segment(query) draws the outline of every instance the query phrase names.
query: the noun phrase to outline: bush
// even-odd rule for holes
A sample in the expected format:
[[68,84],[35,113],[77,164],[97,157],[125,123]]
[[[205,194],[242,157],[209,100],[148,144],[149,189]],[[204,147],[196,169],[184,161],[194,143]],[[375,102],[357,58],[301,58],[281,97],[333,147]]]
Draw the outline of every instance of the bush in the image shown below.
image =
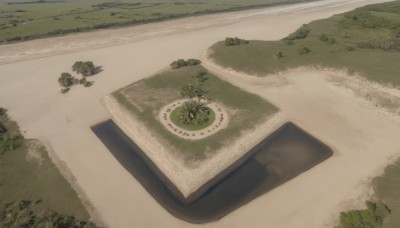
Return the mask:
[[0,116],[2,116],[6,114],[7,113],[7,109],[0,107]]
[[197,59],[189,59],[185,61],[184,59],[179,59],[175,61],[170,64],[170,67],[173,69],[177,69],[181,67],[188,66],[193,66],[201,64],[201,61]]
[[280,51],[276,51],[273,55],[274,59],[279,60],[277,59],[283,58],[283,53]]
[[179,59],[175,61],[170,64],[170,67],[174,69],[179,69],[177,68],[183,67],[187,65],[186,61],[183,59]]
[[303,39],[307,37],[310,31],[308,27],[306,26],[308,25],[304,25],[298,29],[293,33],[288,36],[289,37],[284,38],[284,40],[290,40]]
[[233,37],[228,37],[224,40],[226,41],[224,42],[226,46],[231,46],[244,44],[248,44],[249,42],[249,41],[242,39],[236,38],[238,37],[232,38]]
[[66,87],[62,88],[60,92],[63,94],[64,94],[70,91],[70,88],[69,87]]
[[86,78],[83,78],[79,80],[79,84],[83,85],[85,87],[89,87],[93,85],[93,82],[91,81],[87,81]]
[[310,49],[306,47],[303,47],[299,49],[299,54],[306,54],[312,51]]
[[201,61],[197,59],[188,59],[186,62],[187,65],[189,66],[193,66],[201,64]]
[[329,40],[328,36],[324,33],[322,35],[321,33],[320,39],[321,41],[326,42]]
[[84,76],[90,76],[94,74],[95,72],[95,66],[92,61],[87,61],[85,62],[81,61],[76,61],[72,67],[72,70],[75,72]]
[[71,76],[71,74],[65,72],[63,73],[62,73],[60,77],[58,79],[59,84],[64,87],[69,87],[73,85],[74,84],[76,84],[77,80],[75,77]]
[[346,212],[340,212],[340,221],[341,225],[345,228],[353,228],[370,227],[372,228],[381,226],[383,224],[384,220],[391,212],[389,208],[384,204],[380,202],[376,203],[370,201],[365,202],[367,209],[363,210],[354,210]]

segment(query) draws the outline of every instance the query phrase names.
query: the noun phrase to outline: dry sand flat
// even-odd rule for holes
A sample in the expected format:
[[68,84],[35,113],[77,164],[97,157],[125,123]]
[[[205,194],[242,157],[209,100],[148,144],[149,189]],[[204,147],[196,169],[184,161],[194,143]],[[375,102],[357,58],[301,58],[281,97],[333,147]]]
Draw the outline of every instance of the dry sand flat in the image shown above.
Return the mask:
[[[262,203],[261,201],[283,205],[300,204],[301,208],[282,207],[282,210],[271,210],[264,208],[263,212],[281,219],[276,223],[272,223],[273,227],[280,226],[279,222],[284,222],[285,227],[295,227],[306,222],[309,227],[333,227],[340,211],[362,205],[363,201],[370,195],[368,183],[370,179],[380,173],[389,162],[400,156],[400,124],[392,119],[393,115],[389,110],[382,112],[382,107],[377,107],[375,103],[366,102],[356,95],[359,89],[373,91],[379,88],[382,93],[389,93],[393,90],[362,81],[358,81],[358,87],[354,86],[350,89],[346,89],[338,82],[350,80],[357,81],[358,79],[337,71],[327,71],[311,69],[299,69],[277,75],[260,78],[241,74],[218,66],[208,59],[203,57],[203,64],[212,72],[219,75],[237,85],[241,85],[245,89],[256,93],[267,99],[282,110],[290,120],[318,138],[334,150],[334,156],[316,167],[309,172],[291,181],[286,185],[267,194],[254,204]],[[293,217],[284,217],[291,213],[297,214]],[[323,216],[331,211],[331,217]]]
[[[266,9],[184,19],[167,22],[176,29],[168,34],[163,26],[147,25],[150,30],[143,30],[140,35],[147,38],[127,40],[127,44],[92,50],[86,48],[102,47],[102,41],[114,45],[113,40],[106,35],[116,30],[109,30],[59,38],[40,40],[0,47],[0,58],[5,62],[49,56],[0,66],[0,105],[9,109],[9,113],[19,124],[27,137],[39,138],[49,144],[58,156],[68,167],[94,206],[110,227],[195,227],[173,217],[160,207],[130,174],[124,170],[90,129],[90,126],[111,117],[100,103],[101,98],[120,88],[154,73],[161,69],[177,58],[199,57],[206,48],[227,36],[237,36],[247,39],[275,39],[282,38],[302,24],[371,3],[384,2],[379,0],[354,0],[346,1],[340,0],[298,5],[289,9],[285,6]],[[320,102],[332,98],[333,106],[321,106],[309,90],[293,89],[289,86],[278,89],[266,89],[259,85],[242,84],[269,99],[294,118],[297,124],[337,150],[337,155],[315,168],[252,202],[217,222],[205,226],[210,227],[322,227],[332,218],[336,218],[341,202],[347,199],[358,184],[385,164],[387,158],[397,150],[398,126],[376,113],[371,106],[354,100],[352,96],[321,79],[313,72],[298,82],[286,77],[291,84],[298,83],[306,88],[308,80],[313,80],[325,87],[317,88],[316,93],[326,87],[320,96]],[[103,67],[104,71],[94,77],[95,84],[92,88],[75,87],[66,95],[60,95],[57,78],[61,72],[68,71],[75,60],[91,60]],[[135,33],[135,28],[125,28],[115,35],[124,38],[124,33]],[[228,21],[220,24],[211,23],[218,18]],[[344,138],[342,144],[336,145],[337,136]],[[189,20],[193,23],[201,22],[203,26],[190,25]],[[355,175],[349,175],[348,168],[352,168]],[[21,58],[21,52],[32,51]],[[297,100],[303,101],[306,106],[298,105]],[[366,155],[360,160],[359,150]],[[70,42],[71,46],[60,47]],[[387,138],[378,137],[388,134]],[[279,81],[271,84],[283,84]],[[350,128],[344,128],[350,123]],[[345,111],[341,109],[352,108]]]

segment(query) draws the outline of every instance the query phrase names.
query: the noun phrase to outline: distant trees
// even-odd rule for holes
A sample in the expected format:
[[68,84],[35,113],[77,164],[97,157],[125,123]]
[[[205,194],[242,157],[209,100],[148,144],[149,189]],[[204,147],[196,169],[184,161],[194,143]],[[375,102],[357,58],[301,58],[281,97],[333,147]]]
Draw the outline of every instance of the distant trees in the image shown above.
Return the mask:
[[201,64],[201,61],[197,59],[189,59],[185,61],[184,59],[179,59],[175,61],[170,64],[170,66],[172,69],[176,69],[187,66],[193,66]]
[[228,46],[232,46],[244,44],[248,44],[249,42],[249,41],[242,39],[237,38],[239,37],[227,37],[224,42],[225,45]]

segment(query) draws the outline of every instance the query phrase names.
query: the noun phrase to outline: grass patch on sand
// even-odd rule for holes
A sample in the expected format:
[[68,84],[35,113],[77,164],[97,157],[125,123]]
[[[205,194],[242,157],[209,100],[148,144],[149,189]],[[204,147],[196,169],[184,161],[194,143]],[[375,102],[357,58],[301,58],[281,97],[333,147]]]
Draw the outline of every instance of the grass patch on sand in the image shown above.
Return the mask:
[[204,129],[212,125],[215,120],[215,113],[212,109],[208,108],[209,112],[208,119],[204,124],[195,124],[197,123],[197,119],[196,118],[193,120],[193,124],[185,124],[181,122],[180,117],[180,113],[182,109],[181,107],[178,107],[171,112],[170,117],[171,121],[177,126],[183,129],[191,131],[196,131]]
[[391,215],[385,219],[385,223],[383,227],[388,228],[396,228],[400,227],[400,160],[398,160],[386,168],[384,174],[380,176],[373,179],[373,185],[374,191],[376,196],[389,207],[391,211]]
[[261,7],[302,2],[308,2],[313,0],[249,0],[245,1],[233,0],[213,0],[191,1],[167,0],[141,1],[125,1],[81,0],[44,0],[39,1],[33,0],[24,1],[0,0],[0,43],[13,42],[51,36],[64,35],[68,33],[89,31],[96,29],[125,26],[160,21],[189,16],[239,10],[257,7]]
[[[86,221],[90,218],[88,213],[82,204],[77,194],[52,162],[44,146],[37,140],[25,139],[20,135],[18,126],[15,122],[10,120],[5,112],[0,118],[0,123],[7,129],[7,133],[0,135],[0,137],[9,137],[4,135],[19,135],[15,149],[3,151],[0,155],[0,227],[31,227],[47,225],[51,224],[56,227],[72,227],[71,224],[78,225],[75,227],[83,227],[85,223],[79,224],[76,220]],[[31,218],[35,218],[32,224]],[[6,141],[0,141],[2,144]],[[59,221],[55,222],[59,217]]]
[[[305,25],[296,32],[300,34],[305,34],[305,37],[291,35],[285,39],[277,41],[250,41],[248,45],[226,46],[223,41],[214,44],[210,49],[210,57],[219,65],[250,74],[261,76],[301,66],[318,66],[341,69],[346,69],[351,73],[357,72],[370,80],[385,84],[400,85],[400,69],[397,65],[400,61],[400,1],[371,5],[359,8],[355,10],[326,19],[315,21]],[[278,52],[282,52],[282,57],[276,58]],[[301,32],[308,29],[307,33]]]
[[158,112],[164,106],[176,100],[181,99],[180,90],[183,85],[196,82],[196,77],[199,73],[206,71],[201,65],[197,66],[184,67],[177,69],[169,69],[156,75],[137,82],[113,93],[114,97],[137,118],[144,123],[162,140],[171,147],[181,152],[185,159],[201,159],[206,157],[207,153],[214,151],[240,137],[243,131],[251,129],[255,127],[273,113],[277,112],[277,108],[260,97],[256,95],[249,93],[211,74],[206,75],[209,79],[203,83],[202,88],[208,92],[206,96],[216,102],[223,104],[230,118],[228,126],[209,137],[197,140],[185,140],[169,132],[161,123],[158,118]]

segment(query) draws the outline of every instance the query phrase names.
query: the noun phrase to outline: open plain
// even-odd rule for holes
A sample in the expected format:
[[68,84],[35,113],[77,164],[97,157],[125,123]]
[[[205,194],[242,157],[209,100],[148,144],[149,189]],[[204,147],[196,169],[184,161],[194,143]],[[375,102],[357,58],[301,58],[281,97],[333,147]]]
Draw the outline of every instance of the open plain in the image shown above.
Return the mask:
[[[223,14],[188,18],[154,24],[32,41],[0,47],[0,103],[9,110],[10,116],[18,122],[27,137],[40,139],[47,143],[67,166],[86,195],[106,224],[111,227],[190,227],[195,226],[173,217],[159,205],[145,190],[112,156],[89,127],[111,117],[99,101],[116,89],[155,73],[177,58],[200,57],[209,46],[227,36],[238,36],[245,39],[256,39],[271,40],[283,38],[302,24],[371,3],[384,2],[377,0],[352,0],[348,1],[328,0],[318,2]],[[309,171],[262,196],[215,223],[207,224],[208,227],[332,227],[337,220],[338,212],[351,206],[358,205],[365,199],[368,180],[379,173],[400,152],[400,125],[382,110],[358,97],[352,91],[332,82],[332,78],[347,78],[344,73],[310,69],[296,70],[264,78],[250,78],[216,66],[204,56],[204,66],[214,73],[247,90],[262,96],[280,108],[293,122],[331,147],[334,151],[333,157]],[[67,71],[75,60],[92,60],[104,69],[96,78],[94,86],[88,89],[75,87],[66,95],[60,94],[56,79],[62,71]],[[356,202],[348,201],[357,198]]]

